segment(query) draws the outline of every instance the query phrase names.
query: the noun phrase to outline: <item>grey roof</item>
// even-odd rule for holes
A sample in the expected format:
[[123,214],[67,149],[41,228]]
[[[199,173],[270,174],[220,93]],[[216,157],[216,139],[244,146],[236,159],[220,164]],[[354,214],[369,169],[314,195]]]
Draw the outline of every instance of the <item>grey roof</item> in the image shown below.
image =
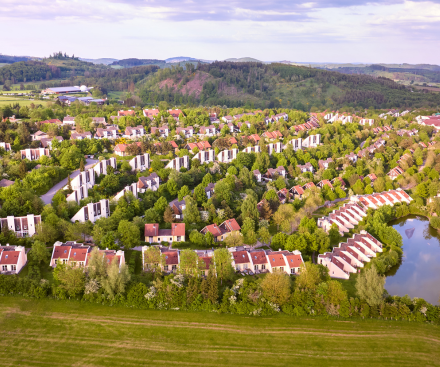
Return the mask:
[[66,92],[81,92],[81,89],[78,87],[54,87],[50,88],[46,88],[54,92],[61,92],[59,93]]

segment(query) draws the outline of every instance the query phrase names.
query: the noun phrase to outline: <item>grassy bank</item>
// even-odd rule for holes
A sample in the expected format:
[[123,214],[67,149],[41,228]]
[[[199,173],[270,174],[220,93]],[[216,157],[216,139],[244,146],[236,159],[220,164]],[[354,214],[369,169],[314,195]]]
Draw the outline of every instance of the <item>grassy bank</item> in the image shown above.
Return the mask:
[[372,320],[346,321],[305,318],[293,318],[282,315],[270,318],[258,318],[219,314],[163,311],[147,311],[79,303],[75,301],[33,300],[10,297],[0,297],[0,328],[3,332],[0,362],[1,366],[40,366],[45,365],[68,366],[94,366],[181,365],[208,366],[212,365],[265,366],[303,365],[312,366],[371,366],[375,365],[400,366],[436,366],[440,364],[440,327],[415,323]]

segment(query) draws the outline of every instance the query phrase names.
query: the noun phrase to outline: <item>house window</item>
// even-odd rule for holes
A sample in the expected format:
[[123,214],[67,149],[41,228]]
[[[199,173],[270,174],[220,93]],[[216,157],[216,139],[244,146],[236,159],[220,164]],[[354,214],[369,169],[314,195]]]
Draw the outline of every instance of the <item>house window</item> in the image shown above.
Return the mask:
[[240,271],[240,265],[236,265],[236,270],[239,271]]
[[170,243],[172,241],[172,237],[170,237],[169,239]]
[[173,271],[177,269],[177,265],[172,265],[172,269]]
[[264,264],[262,265],[261,266],[262,271],[263,270],[267,269],[266,268]]
[[295,274],[295,268],[292,268],[291,270],[291,274]]
[[243,268],[246,269],[248,268],[248,264],[244,264]]
[[258,270],[259,266],[258,268],[258,265],[254,265],[254,270]]
[[63,264],[66,264],[67,263],[67,259],[63,259]]
[[164,271],[168,271],[168,265],[165,265],[164,267]]
[[282,267],[278,268],[281,270],[279,271],[284,271],[284,268]]
[[16,271],[16,265],[12,265],[11,268],[12,271]]
[[2,267],[2,271],[7,271],[7,265],[3,265]]

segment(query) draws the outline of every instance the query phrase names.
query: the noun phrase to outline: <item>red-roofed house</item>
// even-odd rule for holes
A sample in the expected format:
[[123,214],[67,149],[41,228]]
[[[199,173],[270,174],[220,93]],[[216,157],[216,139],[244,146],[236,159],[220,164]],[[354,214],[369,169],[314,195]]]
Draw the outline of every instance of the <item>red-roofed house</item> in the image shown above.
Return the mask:
[[233,267],[238,271],[249,269],[252,269],[252,263],[249,256],[249,252],[247,251],[237,251],[232,253],[233,257]]
[[213,224],[204,227],[201,231],[202,234],[207,234],[205,233],[210,232],[214,237],[215,242],[222,241],[224,241],[228,235],[229,236],[233,231],[239,231],[242,229],[241,228],[235,219],[228,219],[218,226],[219,225]]
[[134,110],[130,110],[124,111],[125,110],[121,110],[117,112],[119,117],[126,116],[133,116],[135,115],[135,111]]
[[0,246],[0,273],[9,274],[18,274],[27,262],[27,257],[25,248],[22,246]]
[[171,229],[160,229],[158,223],[153,224],[145,224],[145,230],[144,234],[145,236],[145,242],[151,243],[170,242],[185,242],[185,223],[171,223]]

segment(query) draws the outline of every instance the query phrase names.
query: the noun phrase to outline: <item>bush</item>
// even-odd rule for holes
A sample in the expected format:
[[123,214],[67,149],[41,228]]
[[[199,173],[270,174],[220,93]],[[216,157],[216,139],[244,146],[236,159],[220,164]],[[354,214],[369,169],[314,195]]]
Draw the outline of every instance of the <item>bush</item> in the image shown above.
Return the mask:
[[434,228],[438,230],[439,228],[440,230],[440,217],[432,217],[430,220],[430,225]]

